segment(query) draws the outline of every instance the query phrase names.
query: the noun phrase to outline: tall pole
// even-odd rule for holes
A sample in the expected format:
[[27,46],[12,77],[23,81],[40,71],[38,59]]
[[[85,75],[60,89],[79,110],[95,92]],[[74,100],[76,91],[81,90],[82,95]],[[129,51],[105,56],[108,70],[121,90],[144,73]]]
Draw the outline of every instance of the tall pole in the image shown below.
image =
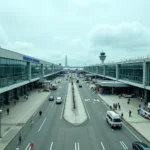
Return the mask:
[[2,138],[1,131],[1,120],[2,114],[2,110],[0,110],[0,138]]

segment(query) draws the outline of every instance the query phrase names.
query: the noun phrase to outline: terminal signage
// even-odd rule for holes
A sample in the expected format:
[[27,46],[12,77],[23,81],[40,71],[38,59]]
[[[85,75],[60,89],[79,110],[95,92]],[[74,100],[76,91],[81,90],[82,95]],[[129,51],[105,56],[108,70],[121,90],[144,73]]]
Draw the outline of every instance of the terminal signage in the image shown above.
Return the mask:
[[35,59],[30,57],[24,56],[23,55],[23,60],[28,61],[37,62],[35,63],[40,63],[40,60]]

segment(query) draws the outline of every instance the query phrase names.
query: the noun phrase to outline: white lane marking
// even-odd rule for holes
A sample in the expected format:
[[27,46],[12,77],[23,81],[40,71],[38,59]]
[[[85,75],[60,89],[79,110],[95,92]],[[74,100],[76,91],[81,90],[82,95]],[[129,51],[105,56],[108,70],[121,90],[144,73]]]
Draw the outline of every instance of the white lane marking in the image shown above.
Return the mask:
[[103,149],[104,150],[105,150],[103,143],[101,141],[101,145]]
[[50,150],[52,150],[53,145],[53,141],[50,146]]
[[143,142],[130,130],[123,122],[124,127],[135,137],[138,141]]
[[95,104],[94,100],[93,103],[94,104]]
[[47,118],[45,118],[38,131],[39,132],[44,124]]
[[75,150],[77,150],[77,146],[75,142]]
[[127,150],[128,149],[126,145],[125,145],[123,141],[120,141],[120,143],[125,150]]
[[127,150],[128,148],[122,140],[122,143]]
[[52,108],[53,106],[55,102],[55,100],[52,104]]
[[90,120],[90,116],[86,106],[84,100],[83,103],[87,112],[89,118]]
[[62,119],[63,113],[63,111],[65,107],[63,106],[65,106],[65,102],[64,102],[61,113],[60,119]]
[[29,142],[25,150],[29,150],[28,149],[30,145],[30,144]]
[[9,133],[12,128],[11,128],[6,132],[5,133],[3,136],[3,137],[7,135],[8,133],[8,131]]
[[79,143],[77,143],[78,147],[78,150],[80,150]]

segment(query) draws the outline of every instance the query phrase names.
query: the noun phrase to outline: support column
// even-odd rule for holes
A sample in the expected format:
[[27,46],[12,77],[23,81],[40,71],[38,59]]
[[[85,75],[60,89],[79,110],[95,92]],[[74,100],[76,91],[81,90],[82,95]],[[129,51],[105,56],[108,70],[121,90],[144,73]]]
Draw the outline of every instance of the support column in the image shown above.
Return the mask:
[[113,86],[111,90],[112,92],[110,93],[114,94],[114,90]]
[[148,102],[148,92],[145,88],[144,93],[144,102]]
[[144,87],[147,86],[148,82],[147,81],[147,63],[145,62],[143,62],[143,85]]
[[116,80],[120,79],[119,78],[119,64],[116,64]]
[[44,66],[45,65],[41,64],[41,79],[44,79]]
[[31,81],[31,62],[27,62],[28,74],[28,80]]
[[105,65],[103,65],[103,74],[105,78],[106,69],[105,71]]

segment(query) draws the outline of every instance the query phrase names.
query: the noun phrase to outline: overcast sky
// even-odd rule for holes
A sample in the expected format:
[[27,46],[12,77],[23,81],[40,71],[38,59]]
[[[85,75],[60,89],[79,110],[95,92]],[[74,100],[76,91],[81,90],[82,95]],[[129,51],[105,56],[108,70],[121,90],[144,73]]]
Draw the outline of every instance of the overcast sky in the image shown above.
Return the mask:
[[150,55],[150,8],[149,10],[150,0],[0,0],[0,43],[1,47],[32,56],[55,63],[60,63],[64,64],[66,54],[68,57],[68,66],[96,64],[100,63],[99,55],[102,50],[106,52],[106,62],[118,61],[131,58],[138,58],[138,57]]

